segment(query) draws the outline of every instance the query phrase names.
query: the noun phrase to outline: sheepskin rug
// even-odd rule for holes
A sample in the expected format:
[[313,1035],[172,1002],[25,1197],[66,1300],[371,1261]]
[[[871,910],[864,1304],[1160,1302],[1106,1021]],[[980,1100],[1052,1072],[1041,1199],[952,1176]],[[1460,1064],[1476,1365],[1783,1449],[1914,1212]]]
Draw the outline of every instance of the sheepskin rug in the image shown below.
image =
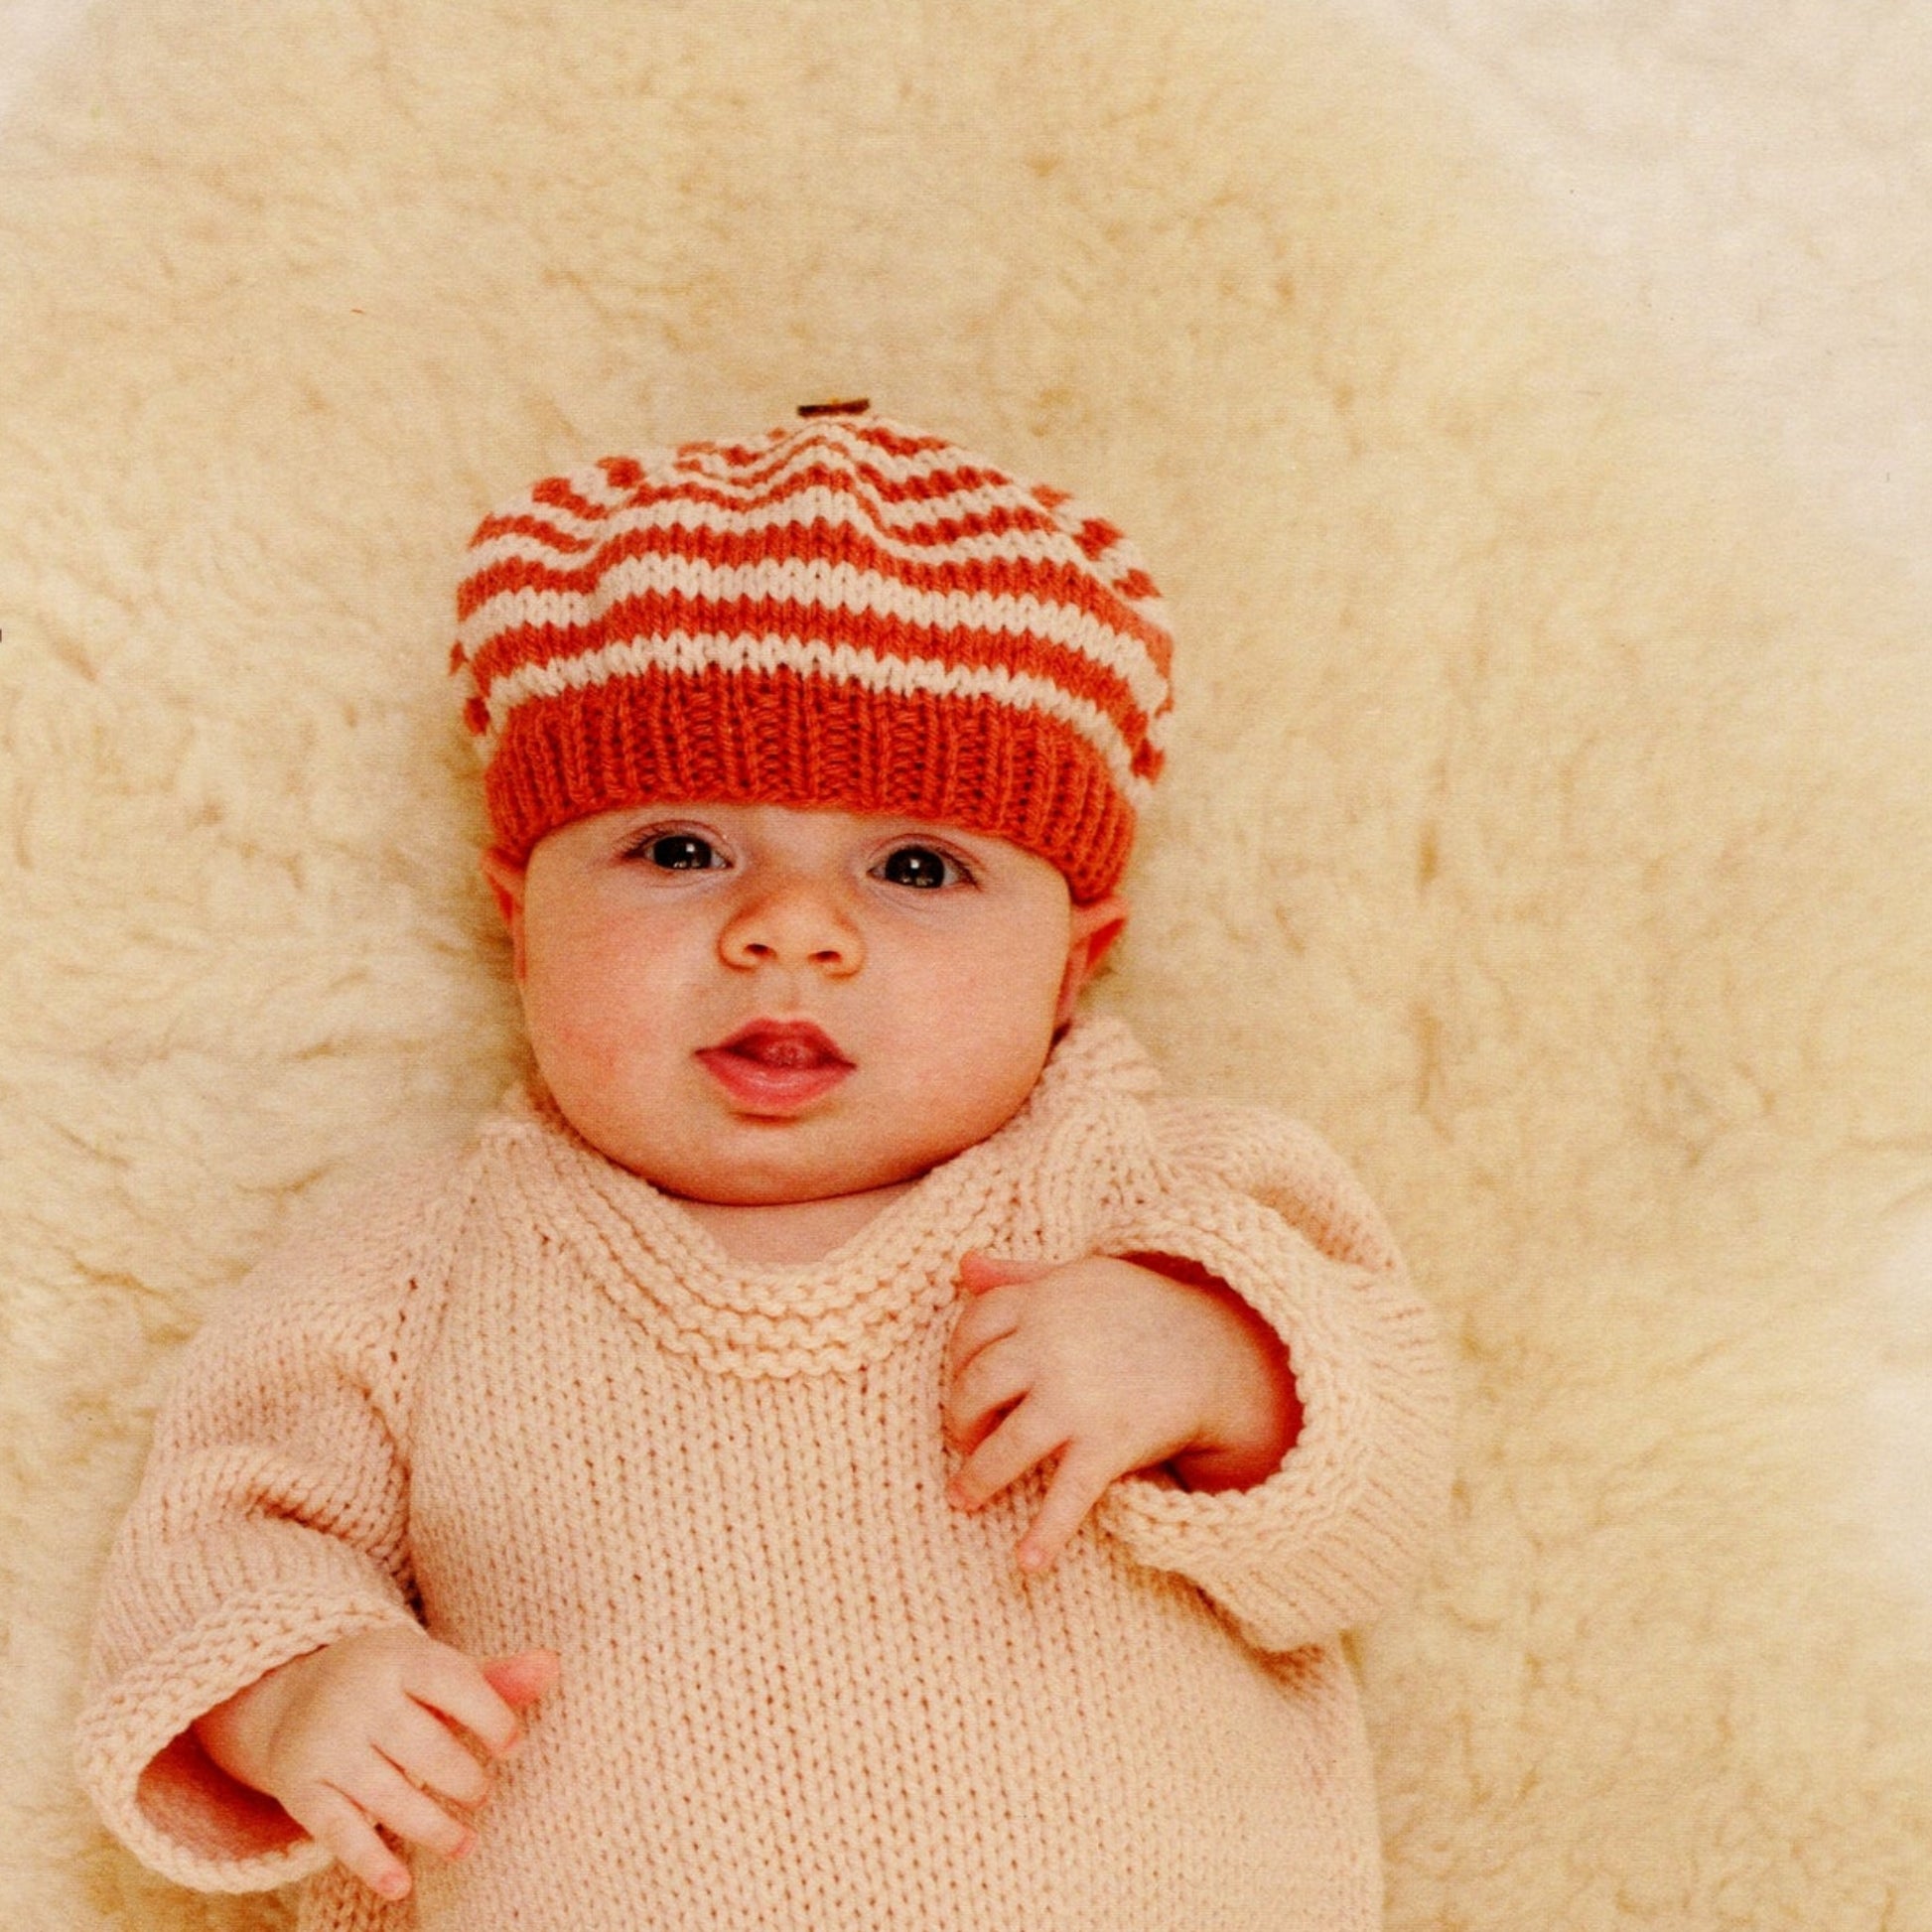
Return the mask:
[[1458,1351],[1463,1399],[1457,1514],[1415,1600],[1359,1641],[1385,1799],[1393,1929],[1921,1932],[1932,1927],[1932,1581],[1906,1559],[1925,1517],[1887,1419],[1932,1390],[1932,938],[1927,592],[1814,510],[1589,294],[1551,226],[1468,126],[1454,88],[1324,0],[107,0],[0,130],[0,1124],[7,1635],[0,1923],[23,1932],[172,1932],[284,1924],[286,1900],[196,1900],[144,1875],[92,1823],[68,1765],[92,1589],[178,1344],[298,1213],[388,1161],[461,1135],[519,1064],[503,952],[474,863],[481,818],[442,676],[460,546],[484,507],[542,471],[617,448],[781,422],[799,400],[860,394],[1109,506],[1154,559],[1181,634],[1178,745],[1133,880],[1138,918],[1101,998],[1139,1025],[1177,1085],[1268,1098],[1317,1122],[1383,1198]]

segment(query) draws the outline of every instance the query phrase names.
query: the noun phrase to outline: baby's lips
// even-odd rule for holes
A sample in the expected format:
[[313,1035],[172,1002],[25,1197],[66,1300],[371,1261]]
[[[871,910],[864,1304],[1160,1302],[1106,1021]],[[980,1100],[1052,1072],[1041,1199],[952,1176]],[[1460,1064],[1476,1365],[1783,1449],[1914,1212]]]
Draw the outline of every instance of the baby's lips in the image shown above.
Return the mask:
[[759,1019],[741,1028],[718,1045],[699,1049],[695,1059],[712,1075],[733,1107],[755,1117],[776,1119],[794,1118],[838,1089],[857,1069],[825,1032],[809,1020]]
[[805,1019],[783,1020],[760,1017],[743,1026],[709,1051],[734,1053],[762,1065],[801,1070],[819,1066],[849,1066],[853,1064],[829,1035],[815,1023]]

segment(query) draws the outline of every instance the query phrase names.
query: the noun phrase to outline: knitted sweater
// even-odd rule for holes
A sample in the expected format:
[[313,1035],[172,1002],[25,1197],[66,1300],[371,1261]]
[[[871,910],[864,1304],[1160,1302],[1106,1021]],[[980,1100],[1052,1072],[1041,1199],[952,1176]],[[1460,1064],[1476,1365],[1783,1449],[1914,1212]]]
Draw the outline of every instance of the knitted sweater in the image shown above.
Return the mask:
[[[1117,1023],[1084,1022],[1067,1035],[1020,1116],[928,1175],[821,1264],[738,1264],[674,1201],[594,1152],[541,1097],[510,1100],[462,1152],[398,1180],[263,1267],[190,1347],[109,1571],[80,1744],[82,1776],[107,1822],[152,1866],[192,1887],[243,1891],[306,1877],[305,1932],[773,1928],[1079,1932],[1348,1932],[1380,1923],[1379,1847],[1364,1735],[1338,1636],[1400,1588],[1446,1496],[1446,1380],[1432,1326],[1371,1204],[1311,1134],[1260,1110],[1156,1097],[1141,1053]],[[1248,1491],[1193,1495],[1155,1475],[1119,1480],[1053,1572],[1024,1579],[1012,1552],[1041,1493],[1036,1478],[974,1516],[949,1506],[937,1402],[959,1258],[970,1248],[1038,1259],[1149,1251],[1196,1260],[1253,1303],[1289,1346],[1306,1419],[1280,1470]],[[412,1619],[476,1655],[553,1647],[563,1674],[499,1776],[467,1861],[416,1860],[416,1896],[383,1904],[201,1751],[191,1721],[275,1665],[351,1632]]]

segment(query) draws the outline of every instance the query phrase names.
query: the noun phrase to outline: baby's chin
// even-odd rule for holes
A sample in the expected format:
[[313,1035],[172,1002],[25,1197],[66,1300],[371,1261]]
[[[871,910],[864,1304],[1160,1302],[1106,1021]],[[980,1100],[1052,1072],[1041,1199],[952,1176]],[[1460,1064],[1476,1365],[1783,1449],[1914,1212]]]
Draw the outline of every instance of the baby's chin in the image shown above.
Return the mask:
[[983,1136],[964,1137],[956,1148],[948,1135],[943,1142],[854,1149],[812,1144],[789,1123],[773,1123],[771,1132],[720,1137],[723,1145],[669,1145],[650,1131],[649,1125],[612,1110],[572,1109],[560,1100],[556,1104],[579,1136],[607,1159],[671,1197],[697,1205],[742,1208],[798,1206],[877,1192],[909,1184]]
[[903,1190],[965,1149],[960,1147],[913,1163],[812,1174],[713,1173],[691,1176],[652,1171],[648,1164],[632,1167],[631,1171],[669,1196],[695,1205],[745,1209],[800,1207]]
[[723,1137],[707,1151],[690,1146],[666,1147],[646,1133],[621,1131],[623,1123],[572,1120],[578,1132],[604,1155],[669,1196],[698,1205],[748,1209],[796,1207],[903,1189],[999,1131],[1018,1109],[987,1110],[930,1130],[939,1123],[921,1123],[928,1131],[892,1137],[862,1136],[860,1146],[839,1145],[847,1136],[815,1134],[805,1124],[782,1122]]
[[729,1253],[746,1262],[796,1265],[815,1263],[844,1245],[916,1183],[918,1173],[871,1184],[807,1192],[800,1184],[723,1187],[711,1181],[699,1192],[680,1192],[655,1181]]

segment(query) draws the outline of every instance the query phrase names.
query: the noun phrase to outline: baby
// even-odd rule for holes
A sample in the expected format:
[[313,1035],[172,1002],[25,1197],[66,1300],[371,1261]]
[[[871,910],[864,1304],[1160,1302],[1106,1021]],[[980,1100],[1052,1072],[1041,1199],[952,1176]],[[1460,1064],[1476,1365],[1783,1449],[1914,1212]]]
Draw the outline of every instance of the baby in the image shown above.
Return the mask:
[[1170,715],[1169,640],[1146,569],[1109,523],[935,437],[860,416],[621,460],[538,483],[474,538],[454,662],[483,759],[494,844],[483,865],[506,924],[537,1076],[454,1155],[392,1179],[259,1270],[190,1347],[108,1576],[80,1743],[82,1775],[111,1828],[162,1873],[208,1890],[303,1880],[307,1932],[640,1928],[1347,1932],[1380,1923],[1380,1871],[1367,1749],[1339,1636],[1403,1586],[1446,1495],[1446,1380],[1431,1326],[1373,1207],[1317,1139],[1257,1109],[1166,1099],[1120,1024],[1075,1018],[1078,998],[1127,916],[1116,891]]

